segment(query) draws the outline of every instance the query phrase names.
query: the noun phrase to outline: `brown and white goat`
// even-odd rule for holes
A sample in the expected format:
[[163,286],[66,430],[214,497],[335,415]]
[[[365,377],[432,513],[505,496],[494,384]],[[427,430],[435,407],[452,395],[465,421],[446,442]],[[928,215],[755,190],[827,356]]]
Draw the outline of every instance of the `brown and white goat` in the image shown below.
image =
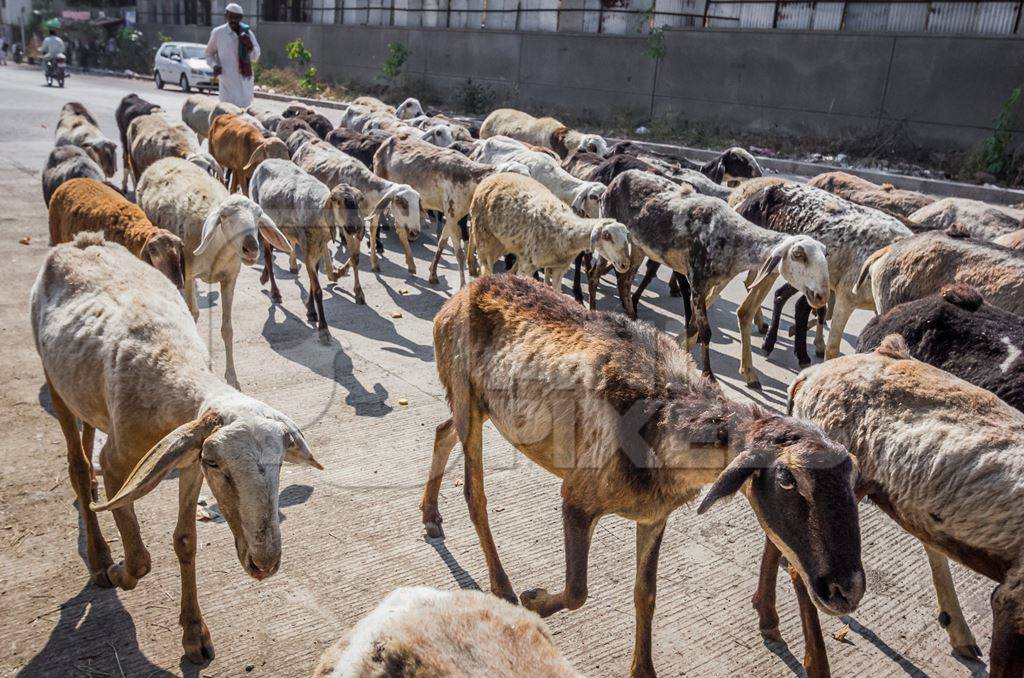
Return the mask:
[[697,511],[702,514],[718,500],[742,490],[768,536],[789,558],[798,590],[806,583],[810,598],[834,614],[855,610],[864,590],[857,512],[853,494],[854,466],[849,454],[814,425],[727,399],[719,387],[703,378],[690,356],[665,333],[617,314],[587,311],[568,297],[520,275],[493,275],[480,278],[446,302],[433,321],[436,362],[452,415],[437,428],[430,474],[420,508],[428,537],[443,537],[437,497],[451,449],[461,441],[465,457],[465,499],[487,563],[492,593],[513,602],[517,597],[500,561],[490,529],[483,483],[482,428],[488,418],[507,441],[537,464],[560,477],[566,557],[565,589],[557,593],[535,588],[520,594],[521,604],[543,616],[582,606],[588,597],[587,564],[592,532],[601,516],[616,514],[637,522],[636,631],[631,676],[654,676],[651,639],[659,548],[668,516],[712,485]]

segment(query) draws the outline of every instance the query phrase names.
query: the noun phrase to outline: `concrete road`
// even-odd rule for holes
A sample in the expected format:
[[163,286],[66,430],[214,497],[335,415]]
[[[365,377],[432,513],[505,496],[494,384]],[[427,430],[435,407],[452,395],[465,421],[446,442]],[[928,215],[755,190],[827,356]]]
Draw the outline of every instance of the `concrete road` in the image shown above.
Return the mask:
[[[4,292],[0,306],[0,632],[0,675],[53,676],[307,676],[321,651],[396,586],[425,584],[443,588],[487,586],[486,568],[462,498],[460,457],[455,453],[441,493],[447,540],[440,544],[423,541],[417,506],[431,451],[434,426],[448,415],[433,363],[430,320],[459,283],[449,254],[440,286],[424,281],[435,238],[427,233],[415,245],[419,276],[409,277],[393,237],[379,276],[363,272],[367,306],[354,305],[348,277],[325,291],[331,341],[322,344],[304,318],[305,273],[290,275],[280,254],[277,273],[285,304],[272,307],[254,269],[243,270],[235,300],[236,357],[242,389],[297,419],[326,471],[288,467],[282,472],[283,562],[279,575],[261,584],[244,575],[235,557],[230,531],[222,521],[199,522],[199,596],[218,657],[205,668],[183,662],[177,620],[179,574],[170,542],[178,490],[171,479],[136,505],[154,568],[133,592],[101,590],[88,584],[62,435],[52,415],[29,328],[26,298],[47,248],[47,217],[40,191],[40,170],[50,149],[59,108],[70,99],[86,104],[112,139],[118,138],[113,113],[122,95],[135,91],[175,112],[185,97],[177,91],[157,92],[150,83],[75,75],[65,90],[46,89],[37,70],[0,67],[0,265]],[[764,644],[750,602],[764,538],[742,497],[697,518],[693,505],[674,514],[662,548],[654,660],[661,676],[789,675],[802,673],[803,644],[793,592],[780,576],[779,600],[785,644]],[[869,505],[861,512],[868,591],[856,615],[823,620],[834,675],[984,675],[984,665],[953,658],[944,633],[935,620],[933,594],[923,549]],[[515,589],[560,586],[564,571],[558,483],[512,450],[488,427],[485,441],[489,505],[495,537]],[[622,676],[628,671],[633,634],[633,527],[612,516],[597,527],[591,555],[590,597],[584,608],[549,619],[557,644],[582,672],[591,676]],[[740,296],[738,280],[728,289],[714,310],[714,364],[730,394],[779,408],[796,369],[785,333],[771,361],[755,354],[766,391],[753,395],[736,380],[738,344],[734,313]],[[990,641],[989,583],[954,565],[954,573],[969,622],[986,652]],[[660,280],[646,294],[641,318],[677,333],[680,306]],[[203,290],[201,326],[218,372],[223,370],[217,290]],[[109,513],[100,520],[116,558],[121,548]],[[851,341],[868,316],[859,314],[850,325]],[[602,308],[617,307],[606,286]],[[831,636],[848,626],[843,642]]]

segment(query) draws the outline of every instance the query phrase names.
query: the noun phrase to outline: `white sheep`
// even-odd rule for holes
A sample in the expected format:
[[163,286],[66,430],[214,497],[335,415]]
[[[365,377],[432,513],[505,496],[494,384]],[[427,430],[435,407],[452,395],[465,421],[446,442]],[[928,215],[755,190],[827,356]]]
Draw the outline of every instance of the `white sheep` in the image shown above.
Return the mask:
[[186,98],[182,106],[181,116],[182,120],[197,136],[200,142],[208,138],[211,119],[211,114],[218,102],[217,98],[201,94],[192,94]]
[[[307,269],[309,288],[307,303],[307,319],[318,324],[319,331],[327,332],[327,323],[323,308],[323,295],[317,272],[320,261],[324,263],[328,277],[333,282],[339,277],[330,260],[329,244],[335,231],[344,234],[350,255],[349,265],[353,271],[355,300],[359,305],[365,303],[358,276],[359,247],[364,231],[363,220],[359,212],[360,192],[344,184],[339,184],[331,188],[297,166],[291,160],[269,159],[260,164],[254,172],[250,186],[251,196],[282,230],[288,239],[301,249]],[[264,275],[272,281],[272,299],[280,296],[273,278],[271,250],[267,250]],[[297,272],[294,249],[290,261],[292,272]]]
[[563,159],[577,152],[592,152],[605,157],[609,151],[608,143],[600,135],[587,134],[571,129],[556,119],[551,117],[537,118],[527,113],[514,109],[497,109],[487,116],[480,127],[480,138],[485,139],[495,136],[504,135],[533,145],[551,148]]
[[[207,349],[178,291],[162,275],[117,244],[106,242],[97,233],[85,233],[49,251],[31,292],[31,323],[54,411],[66,439],[69,477],[77,498],[89,570],[96,585],[130,590],[151,570],[151,557],[143,542],[133,505],[175,470],[178,475],[178,517],[172,540],[181,572],[180,620],[185,656],[198,664],[214,658],[214,647],[199,607],[195,565],[197,543],[195,507],[203,481],[207,482],[232,533],[239,562],[248,575],[260,581],[275,574],[281,564],[281,547],[278,498],[281,464],[286,461],[320,468],[296,424],[281,412],[230,387],[211,373]],[[124,563],[114,564],[95,512],[112,510],[124,550]],[[99,458],[107,501],[93,502],[92,442],[96,428],[108,434]]]
[[158,160],[169,157],[175,157],[185,159],[193,163],[210,175],[220,179],[223,175],[223,169],[210,153],[202,150],[199,139],[185,124],[171,120],[162,111],[133,118],[127,129],[126,135],[128,158],[128,167],[132,175],[133,184],[137,184],[147,168]]
[[80,147],[101,167],[107,177],[112,177],[116,172],[116,144],[103,135],[96,120],[82,104],[75,102],[69,102],[62,107],[55,133],[55,146],[71,145]]
[[516,254],[515,272],[530,276],[535,270],[544,270],[546,283],[559,290],[563,276],[579,253],[588,250],[602,256],[622,273],[630,266],[628,233],[625,226],[612,219],[595,219],[580,217],[536,180],[516,173],[497,173],[481,181],[472,199],[470,214],[472,223],[471,246],[478,253],[482,274],[491,273],[494,260],[505,254]]
[[342,152],[327,142],[316,140],[302,145],[293,156],[293,162],[331,188],[343,183],[361,192],[363,199],[359,209],[370,221],[370,247],[371,271],[379,271],[376,244],[380,218],[385,210],[389,210],[394,218],[396,233],[403,247],[409,273],[415,275],[416,269],[409,242],[419,236],[421,220],[421,203],[419,194],[410,186],[386,180],[375,174],[360,161]]
[[976,200],[961,198],[943,198],[922,207],[908,215],[907,220],[916,229],[945,230],[955,225],[962,227],[974,238],[990,241],[1021,228],[1024,221],[1024,210],[1002,205],[995,205]]
[[401,120],[409,120],[424,115],[424,111],[418,99],[409,97],[396,107],[394,112],[396,117]]
[[185,244],[184,281],[185,299],[192,317],[197,320],[199,313],[196,297],[196,279],[220,285],[221,335],[225,347],[226,379],[234,385],[238,385],[233,356],[233,335],[232,312],[234,289],[242,263],[248,266],[256,263],[259,253],[258,234],[275,247],[287,251],[291,249],[286,238],[267,215],[251,200],[240,195],[231,195],[223,185],[190,162],[177,158],[165,158],[151,165],[142,176],[136,190],[138,203],[153,224],[175,233]]
[[580,675],[561,655],[543,621],[534,613],[483,592],[468,590],[452,592],[425,587],[408,587],[395,590],[324,653],[314,671],[313,678],[370,678],[384,675],[510,678],[533,675],[549,678],[574,678]]

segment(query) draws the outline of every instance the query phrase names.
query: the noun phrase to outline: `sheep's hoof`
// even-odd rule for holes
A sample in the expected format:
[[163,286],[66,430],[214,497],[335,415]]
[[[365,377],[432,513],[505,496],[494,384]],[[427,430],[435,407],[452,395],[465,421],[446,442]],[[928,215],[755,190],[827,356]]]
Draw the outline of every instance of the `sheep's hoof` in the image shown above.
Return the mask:
[[760,629],[760,632],[763,639],[768,642],[775,642],[780,643],[784,642],[778,627],[764,629]]
[[812,361],[808,358],[798,358],[798,364],[801,369],[805,368],[811,365]]
[[981,660],[982,654],[979,646],[975,644],[970,645],[962,645],[954,646],[953,650],[956,655],[973,660]]
[[379,264],[371,264],[371,271],[374,272],[379,272],[380,269]]
[[753,390],[760,391],[762,390],[762,386],[758,379],[748,380],[746,386]]
[[757,325],[757,329],[760,334],[763,335],[767,334],[769,327],[768,322],[763,322]]
[[670,286],[669,292],[671,297],[680,297],[682,296],[682,292],[677,288],[672,287]]
[[523,607],[544,616],[545,609],[551,597],[547,590],[541,588],[525,590],[519,595],[519,600]]
[[279,292],[275,294],[273,292],[271,295],[271,299],[272,303],[277,304],[281,304],[282,302],[282,298]]
[[361,305],[365,305],[365,298],[363,293],[361,289],[354,291],[354,297],[355,303]]
[[429,521],[429,522],[424,523],[424,533],[426,538],[431,539],[444,539],[445,535],[440,522]]
[[816,356],[820,358],[824,358],[826,355],[826,350],[822,347],[815,346],[815,352]]
[[96,585],[97,587],[107,589],[114,588],[114,584],[109,577],[106,568],[92,574],[92,583]]
[[290,273],[294,275],[298,274],[299,270],[297,266],[295,267],[289,267],[289,273]]
[[182,644],[187,659],[194,664],[203,664],[215,658],[215,653],[211,637],[205,622],[201,619],[184,623]]
[[262,272],[259,279],[260,285],[265,284],[269,281],[270,277],[270,271],[268,267],[265,267]]
[[123,590],[128,591],[133,590],[137,585],[139,579],[149,572],[149,567],[144,567],[138,576],[133,576],[127,569],[124,563],[120,562],[109,566],[106,571],[107,579],[114,585]]
[[312,324],[316,324],[318,320],[319,316],[315,310],[311,311],[308,311],[306,315],[307,321]]
[[432,273],[428,278],[428,283],[433,284],[439,284],[439,280],[437,275]]

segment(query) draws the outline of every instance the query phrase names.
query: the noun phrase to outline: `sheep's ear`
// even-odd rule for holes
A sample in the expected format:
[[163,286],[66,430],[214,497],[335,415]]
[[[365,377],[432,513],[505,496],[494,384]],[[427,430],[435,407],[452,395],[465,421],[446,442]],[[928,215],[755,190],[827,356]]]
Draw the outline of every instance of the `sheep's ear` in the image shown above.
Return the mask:
[[787,390],[787,407],[786,412],[787,416],[793,416],[794,402],[796,396],[806,381],[806,376],[800,373]]
[[193,253],[194,255],[199,256],[203,255],[210,246],[214,240],[214,235],[220,223],[223,205],[209,214],[206,218],[202,229],[200,243]]
[[585,185],[581,185],[573,199],[571,206],[572,210],[578,214],[581,214],[583,209],[583,205],[589,193],[589,187]]
[[322,466],[313,456],[306,441],[297,427],[292,422],[284,422],[286,429],[284,435],[284,440],[285,450],[284,461],[291,463],[310,466],[319,470],[323,470]]
[[762,266],[757,277],[751,286],[751,290],[764,282],[769,276],[774,275],[789,247],[789,242],[784,242],[774,248],[767,259]]
[[597,252],[597,247],[602,231],[602,225],[598,225],[594,226],[591,232],[591,239],[590,250],[593,254]]
[[260,213],[258,220],[258,228],[260,233],[267,242],[275,249],[285,252],[292,252],[292,246],[288,239],[279,229],[270,217],[265,213]]
[[213,410],[209,410],[198,418],[180,426],[168,434],[144,455],[114,496],[102,503],[94,502],[90,507],[95,511],[110,510],[120,508],[132,503],[154,489],[165,476],[175,469],[183,468],[197,461],[203,442],[223,423],[219,413]]
[[748,479],[752,477],[756,472],[767,466],[764,456],[749,450],[744,450],[722,471],[697,509],[698,515],[705,513],[712,505],[722,498],[730,496],[736,493]]

